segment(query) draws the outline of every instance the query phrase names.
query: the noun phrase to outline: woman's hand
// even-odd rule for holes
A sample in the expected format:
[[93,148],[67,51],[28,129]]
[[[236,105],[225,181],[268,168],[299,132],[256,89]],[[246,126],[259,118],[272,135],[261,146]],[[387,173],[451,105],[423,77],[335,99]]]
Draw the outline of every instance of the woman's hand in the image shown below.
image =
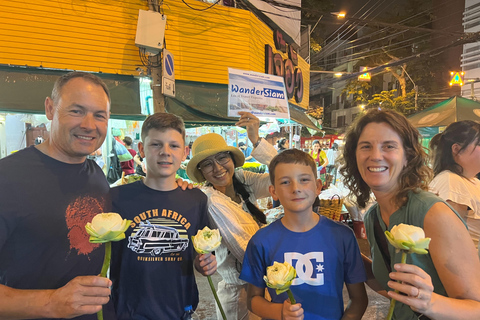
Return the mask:
[[209,254],[201,254],[196,256],[194,262],[197,271],[202,274],[202,275],[207,276],[211,275],[215,273],[217,269],[217,265],[216,256],[211,253],[207,253]]
[[390,272],[390,278],[395,281],[388,281],[388,286],[394,290],[398,290],[400,292],[389,291],[388,296],[398,301],[410,306],[413,311],[420,313],[427,313],[433,304],[433,299],[435,298],[434,289],[431,278],[424,270],[414,265],[399,263],[394,266],[396,272]]
[[179,177],[176,181],[177,184],[182,190],[191,189],[195,186],[191,183],[190,183],[186,180],[184,180],[180,178]]
[[252,114],[248,112],[239,112],[240,116],[241,116],[239,120],[235,125],[241,127],[246,127],[247,133],[248,136],[253,145],[255,145],[259,139],[259,130],[260,122],[258,118]]

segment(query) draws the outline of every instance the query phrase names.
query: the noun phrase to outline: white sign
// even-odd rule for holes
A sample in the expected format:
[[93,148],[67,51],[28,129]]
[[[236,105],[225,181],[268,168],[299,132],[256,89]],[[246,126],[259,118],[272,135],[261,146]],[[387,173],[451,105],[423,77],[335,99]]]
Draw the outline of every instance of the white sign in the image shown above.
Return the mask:
[[229,75],[228,116],[239,116],[238,111],[247,111],[259,117],[281,118],[286,119],[290,119],[288,100],[283,77],[250,71],[228,68]]
[[165,96],[175,97],[175,78],[174,59],[173,55],[167,50],[165,49],[163,50],[162,77],[162,94],[167,95]]

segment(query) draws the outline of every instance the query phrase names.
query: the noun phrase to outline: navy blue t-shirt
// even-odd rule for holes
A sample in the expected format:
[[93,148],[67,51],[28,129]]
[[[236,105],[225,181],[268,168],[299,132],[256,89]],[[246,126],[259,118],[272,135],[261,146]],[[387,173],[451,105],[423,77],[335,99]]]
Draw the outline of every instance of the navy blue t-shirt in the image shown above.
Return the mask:
[[[89,237],[84,227],[98,213],[110,211],[107,202],[109,187],[104,174],[94,161],[88,160],[80,164],[68,164],[54,159],[42,153],[34,147],[29,147],[0,160],[0,284],[17,289],[54,289],[62,287],[76,276],[96,275],[100,273],[104,255],[104,246],[100,244],[93,244],[88,241]],[[96,314],[75,318],[78,319],[96,319]],[[110,317],[107,309],[104,313],[106,319]]]
[[131,184],[121,186],[111,189],[113,210],[125,218],[133,221],[130,228],[126,231],[126,239],[112,244],[111,278],[113,282],[113,298],[118,319],[180,319],[186,306],[191,305],[195,309],[199,301],[193,266],[195,253],[190,238],[208,224],[206,195],[198,189],[182,191],[180,187],[170,191],[160,191],[149,188],[141,180]]

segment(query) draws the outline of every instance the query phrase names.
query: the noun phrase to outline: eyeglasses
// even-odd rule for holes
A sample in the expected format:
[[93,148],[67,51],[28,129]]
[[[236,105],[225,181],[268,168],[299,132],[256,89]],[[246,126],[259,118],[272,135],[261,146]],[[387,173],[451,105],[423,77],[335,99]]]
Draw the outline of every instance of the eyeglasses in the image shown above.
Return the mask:
[[197,168],[201,170],[204,174],[207,174],[213,171],[214,167],[214,161],[221,166],[226,164],[232,159],[229,152],[222,152],[217,154],[211,158],[203,161],[199,163]]

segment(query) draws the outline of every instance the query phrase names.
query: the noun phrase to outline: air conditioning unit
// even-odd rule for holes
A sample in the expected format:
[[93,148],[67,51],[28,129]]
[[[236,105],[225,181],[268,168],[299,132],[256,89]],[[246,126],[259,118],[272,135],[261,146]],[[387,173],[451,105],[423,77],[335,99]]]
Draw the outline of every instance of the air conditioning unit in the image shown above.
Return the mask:
[[164,38],[167,16],[155,11],[139,10],[136,34],[135,41],[135,45],[153,54],[158,54],[163,48],[164,42]]

